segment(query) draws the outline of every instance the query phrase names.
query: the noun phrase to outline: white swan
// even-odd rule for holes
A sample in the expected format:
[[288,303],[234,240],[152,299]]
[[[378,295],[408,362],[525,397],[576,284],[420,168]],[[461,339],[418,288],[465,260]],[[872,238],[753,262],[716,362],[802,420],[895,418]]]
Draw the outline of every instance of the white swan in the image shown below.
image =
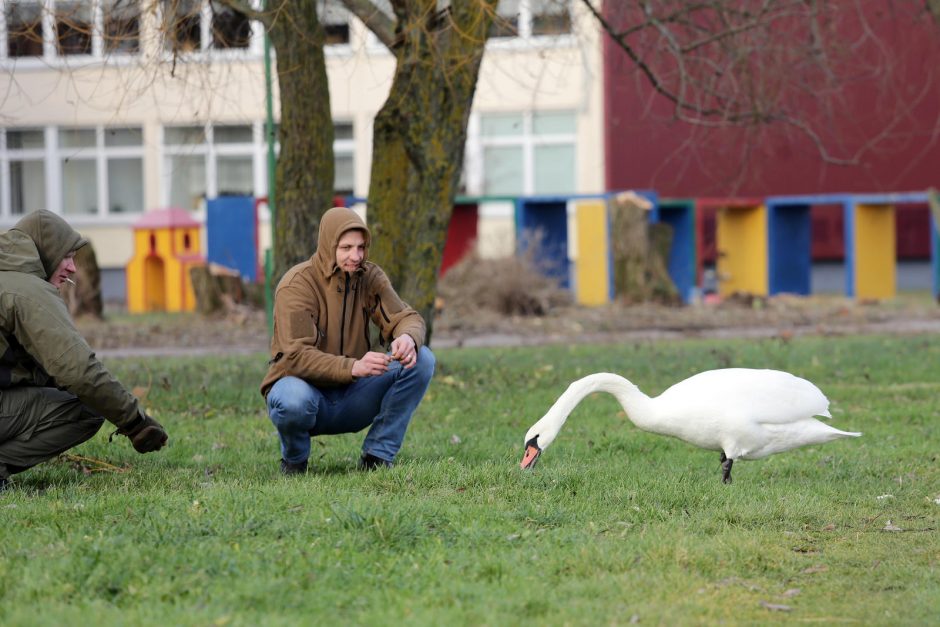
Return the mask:
[[606,392],[615,396],[632,422],[645,431],[672,436],[705,449],[721,451],[722,481],[730,484],[732,461],[739,459],[757,459],[805,445],[824,443],[842,437],[859,437],[861,433],[838,430],[814,418],[820,416],[830,418],[828,398],[811,382],[783,371],[730,368],[702,372],[675,384],[655,398],[649,397],[627,379],[613,373],[596,373],[573,382],[542,418],[529,429],[525,436],[525,450],[521,468],[532,468],[542,452],[552,443],[569,415],[582,399],[593,392]]

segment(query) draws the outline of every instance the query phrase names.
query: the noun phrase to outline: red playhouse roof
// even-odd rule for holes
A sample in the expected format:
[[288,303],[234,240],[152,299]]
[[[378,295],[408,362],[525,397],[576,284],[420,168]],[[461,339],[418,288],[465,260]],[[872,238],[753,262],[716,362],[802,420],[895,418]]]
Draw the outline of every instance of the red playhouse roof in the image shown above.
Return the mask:
[[151,210],[145,213],[134,225],[135,229],[171,228],[176,227],[198,227],[202,225],[193,218],[189,212],[180,208],[171,207],[167,208]]

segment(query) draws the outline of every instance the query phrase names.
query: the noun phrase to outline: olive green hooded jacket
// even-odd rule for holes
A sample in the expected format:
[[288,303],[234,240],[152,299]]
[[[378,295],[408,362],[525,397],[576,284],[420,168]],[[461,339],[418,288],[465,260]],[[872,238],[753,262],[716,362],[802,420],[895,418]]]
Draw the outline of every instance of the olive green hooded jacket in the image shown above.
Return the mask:
[[[260,388],[264,396],[276,381],[285,376],[301,378],[316,386],[330,387],[352,383],[352,365],[371,349],[369,326],[370,320],[378,326],[383,344],[404,334],[410,335],[419,348],[425,340],[426,326],[420,314],[401,300],[382,269],[367,259],[371,235],[364,221],[351,209],[335,206],[323,215],[320,222],[317,250],[310,259],[291,268],[280,281],[275,291],[274,320],[270,366]],[[362,230],[365,238],[366,256],[358,270],[349,275],[336,265],[336,247],[344,232],[354,229]]]
[[141,413],[137,399],[120,384],[100,362],[77,330],[57,289],[48,281],[66,255],[88,243],[58,215],[42,210],[28,214],[8,231],[0,234],[0,392],[19,386],[57,387],[75,395],[86,405],[119,427],[129,424]]

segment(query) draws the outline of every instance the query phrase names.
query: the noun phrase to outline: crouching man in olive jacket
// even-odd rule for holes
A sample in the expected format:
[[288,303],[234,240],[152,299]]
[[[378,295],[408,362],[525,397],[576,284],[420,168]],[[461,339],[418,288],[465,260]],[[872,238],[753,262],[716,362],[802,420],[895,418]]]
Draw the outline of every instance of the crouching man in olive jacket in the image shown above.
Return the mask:
[[107,419],[117,427],[119,433],[128,437],[137,451],[143,453],[159,450],[166,443],[167,435],[163,427],[142,410],[137,399],[108,372],[76,329],[57,288],[75,273],[74,254],[87,242],[58,215],[42,210],[28,214],[8,231],[0,235],[0,491],[6,488],[10,476],[51,458],[91,438]]

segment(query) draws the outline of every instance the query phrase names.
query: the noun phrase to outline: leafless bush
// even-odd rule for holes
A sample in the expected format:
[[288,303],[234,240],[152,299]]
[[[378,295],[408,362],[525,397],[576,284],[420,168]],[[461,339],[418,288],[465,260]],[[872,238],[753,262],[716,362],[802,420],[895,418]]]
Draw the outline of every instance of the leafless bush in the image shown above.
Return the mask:
[[440,282],[438,292],[442,307],[448,316],[459,317],[472,317],[484,311],[494,312],[502,315],[541,316],[546,315],[554,308],[570,304],[571,300],[569,292],[560,288],[555,280],[546,276],[538,271],[531,255],[520,255],[498,259],[483,259],[472,253],[450,269]]

